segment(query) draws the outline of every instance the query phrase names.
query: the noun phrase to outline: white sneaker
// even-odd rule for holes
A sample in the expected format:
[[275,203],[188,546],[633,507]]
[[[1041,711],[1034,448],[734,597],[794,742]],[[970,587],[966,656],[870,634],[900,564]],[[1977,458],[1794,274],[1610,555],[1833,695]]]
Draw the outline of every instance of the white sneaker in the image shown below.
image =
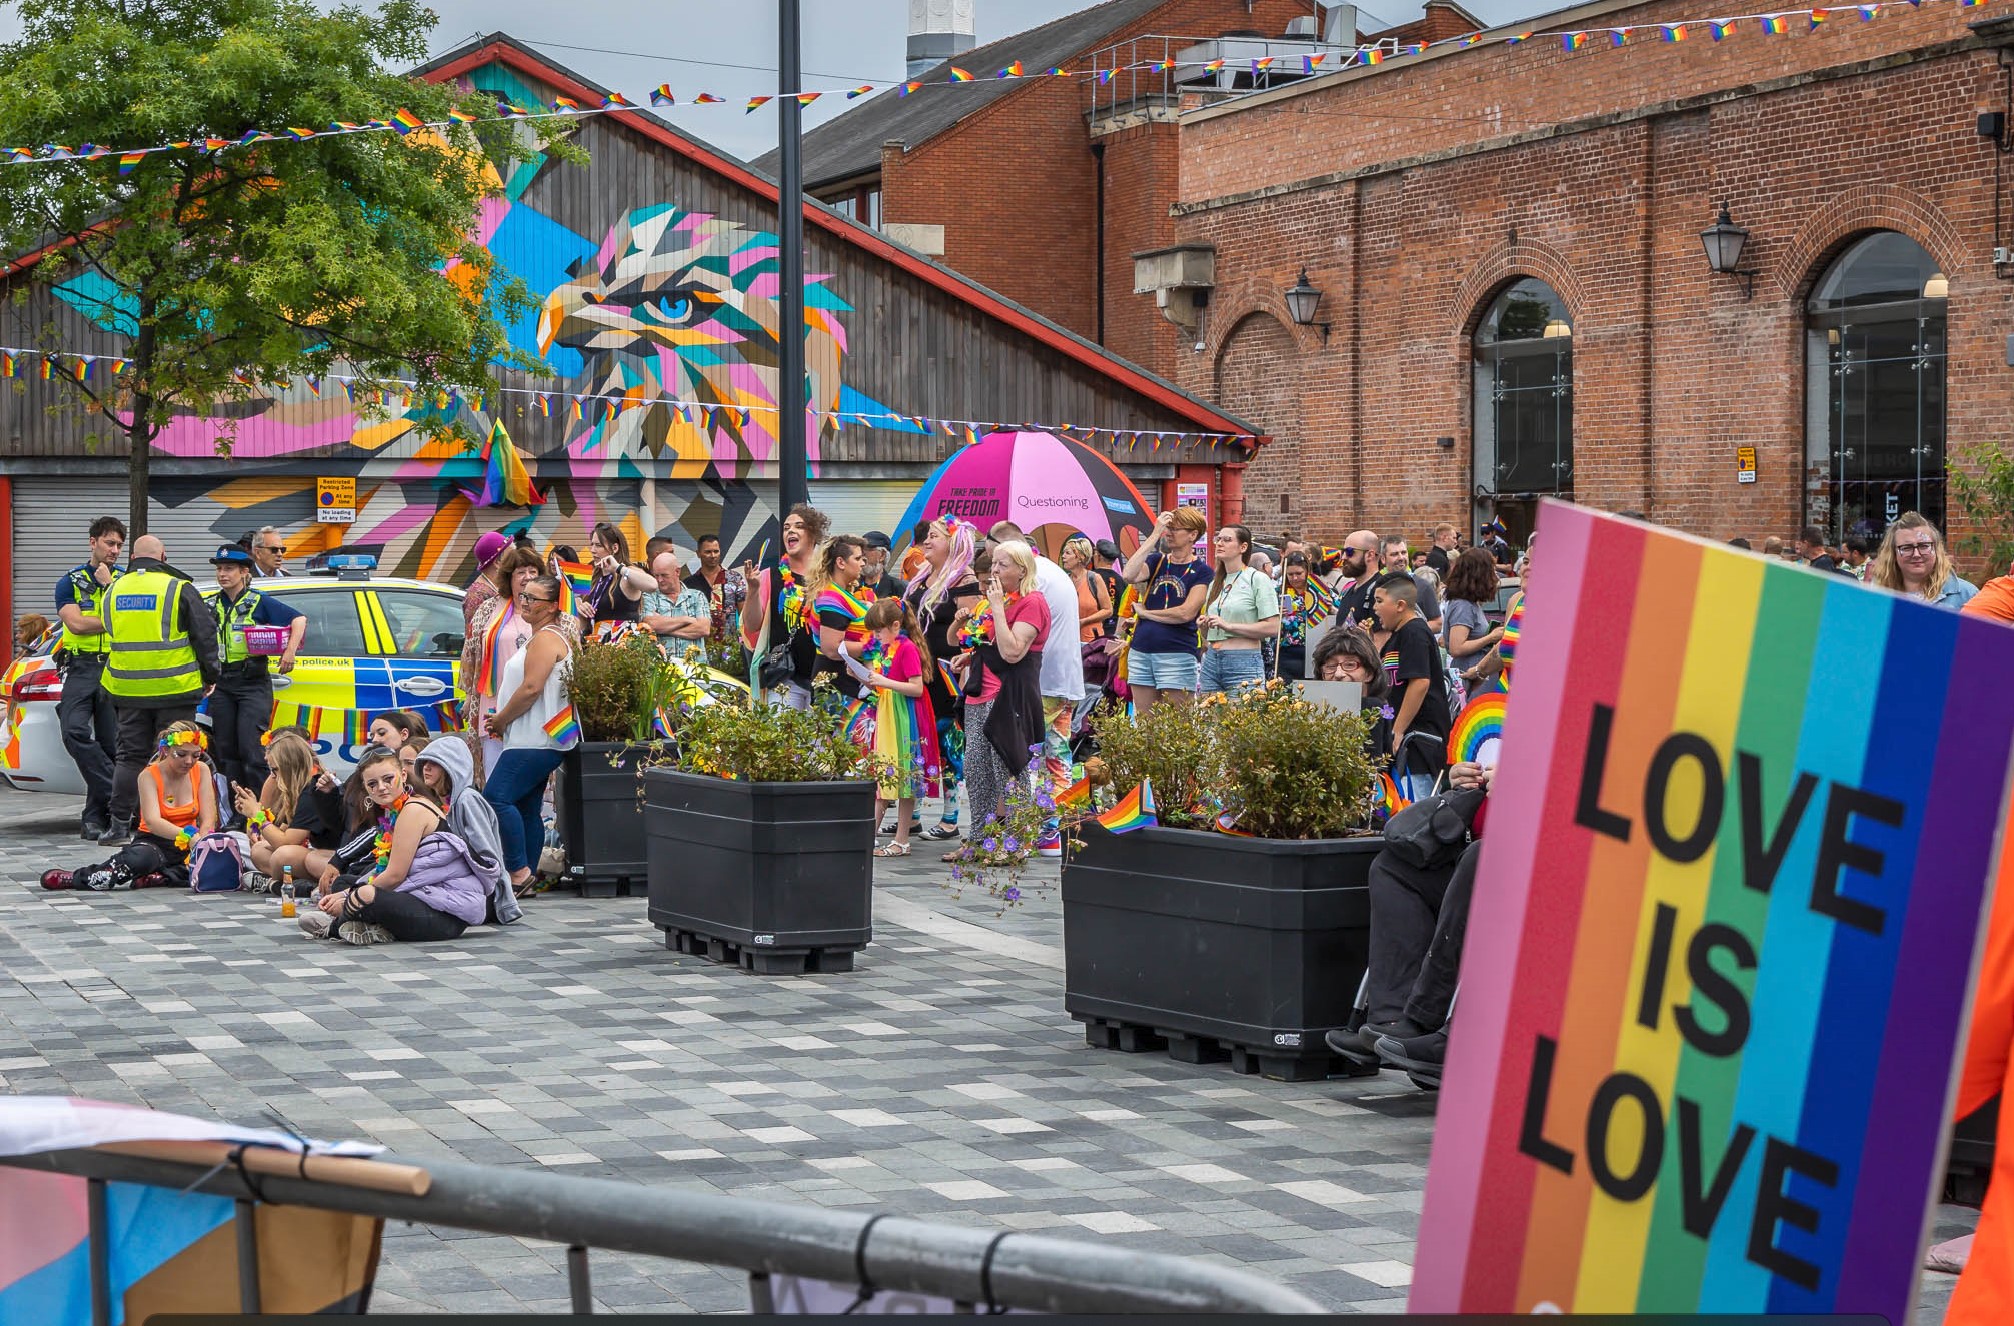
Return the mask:
[[303,933],[314,939],[326,939],[337,919],[315,907],[310,906],[298,913],[298,924]]
[[382,925],[361,923],[354,921],[350,921],[335,932],[344,942],[359,946],[364,946],[394,942],[392,934]]

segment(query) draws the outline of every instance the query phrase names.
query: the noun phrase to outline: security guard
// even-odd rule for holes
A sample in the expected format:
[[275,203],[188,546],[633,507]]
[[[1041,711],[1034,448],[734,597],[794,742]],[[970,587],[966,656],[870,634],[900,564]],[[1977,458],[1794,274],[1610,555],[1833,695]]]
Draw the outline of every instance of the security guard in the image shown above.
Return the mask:
[[115,516],[102,516],[90,524],[89,560],[66,573],[55,586],[55,602],[63,631],[56,655],[62,678],[62,691],[57,710],[62,741],[85,783],[86,797],[82,818],[82,838],[96,843],[110,827],[116,732],[112,701],[100,685],[109,644],[104,623],[104,594],[119,571],[117,564],[125,542],[126,528]]
[[159,732],[177,720],[194,722],[201,698],[220,680],[215,622],[190,578],[166,564],[165,548],[158,538],[144,534],[134,541],[130,568],[107,588],[104,601],[110,645],[102,682],[113,701],[117,726],[111,826],[99,841],[108,847],[130,843],[138,806],[138,777],[153,755]]
[[212,558],[220,591],[212,604],[222,673],[208,704],[213,755],[225,776],[257,797],[267,776],[262,739],[270,723],[274,689],[269,670],[269,653],[255,652],[247,637],[247,627],[285,627],[289,633],[277,660],[279,673],[290,673],[307,626],[305,615],[250,585],[256,561],[248,549],[234,544],[220,547]]

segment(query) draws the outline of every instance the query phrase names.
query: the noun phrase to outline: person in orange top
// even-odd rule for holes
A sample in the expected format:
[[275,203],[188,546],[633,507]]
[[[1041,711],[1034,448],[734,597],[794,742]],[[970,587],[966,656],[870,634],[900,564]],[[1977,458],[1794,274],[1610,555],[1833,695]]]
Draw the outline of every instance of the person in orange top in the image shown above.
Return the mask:
[[2004,844],[1973,1007],[1971,1026],[1959,1081],[1955,1116],[1961,1120],[1998,1095],[2004,1097],[1996,1132],[1993,1174],[1959,1283],[1944,1316],[1944,1326],[2001,1326],[2014,1321],[2014,1110],[2003,1102],[2014,1097],[2014,854]]
[[2014,624],[2014,568],[2010,568],[2010,574],[1987,581],[1975,596],[1962,607],[1960,611]]
[[204,754],[208,742],[201,729],[191,722],[177,720],[159,734],[157,754],[138,779],[139,825],[135,839],[108,862],[76,871],[53,869],[42,874],[41,886],[52,891],[73,888],[96,891],[163,886],[188,886],[188,854],[196,839],[217,831],[219,816],[213,771]]

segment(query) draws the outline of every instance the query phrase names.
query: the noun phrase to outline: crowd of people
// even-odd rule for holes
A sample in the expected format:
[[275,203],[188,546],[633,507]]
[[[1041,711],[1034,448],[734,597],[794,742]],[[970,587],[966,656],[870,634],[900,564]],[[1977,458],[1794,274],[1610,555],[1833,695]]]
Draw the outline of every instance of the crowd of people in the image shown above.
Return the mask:
[[[803,708],[826,688],[851,710],[849,730],[868,752],[883,806],[881,857],[972,834],[1045,784],[1060,793],[1090,742],[1100,701],[1127,703],[1138,713],[1278,677],[1358,683],[1373,750],[1405,800],[1424,794],[1449,773],[1448,732],[1467,695],[1511,670],[1523,595],[1502,599],[1503,576],[1528,573],[1534,542],[1513,550],[1501,525],[1486,525],[1471,545],[1445,523],[1416,551],[1405,537],[1357,529],[1332,548],[1286,534],[1269,546],[1240,524],[1210,529],[1200,508],[1165,511],[1128,556],[1113,541],[1068,537],[1052,561],[1010,520],[982,529],[952,514],[917,525],[899,562],[885,532],[833,532],[824,513],[803,504],[784,514],[775,565],[727,567],[713,535],[688,553],[660,537],[635,554],[616,525],[596,524],[581,552],[495,532],[481,536],[465,597],[459,734],[445,737],[405,710],[372,715],[356,772],[337,784],[303,731],[270,728],[274,676],[292,670],[309,622],[285,601],[285,542],[273,528],[256,530],[211,556],[218,591],[207,600],[150,535],[134,540],[128,565],[124,525],[109,515],[90,524],[86,559],[59,580],[55,597],[62,737],[87,788],[80,829],[112,857],[45,877],[48,887],[115,888],[187,883],[192,846],[208,836],[233,836],[249,888],[296,880],[315,904],[304,928],[355,942],[436,938],[519,909],[545,859],[549,788],[568,744],[570,662],[585,637],[608,628],[641,630],[750,678],[771,703]],[[1854,537],[1835,549],[1815,527],[1761,551],[1942,605],[2014,619],[2014,575],[1977,589],[1956,573],[1940,532],[1920,514],[1904,513],[1874,546]],[[1062,823],[1052,810],[1033,850],[1059,856]],[[562,579],[585,568],[585,587],[570,595]]]

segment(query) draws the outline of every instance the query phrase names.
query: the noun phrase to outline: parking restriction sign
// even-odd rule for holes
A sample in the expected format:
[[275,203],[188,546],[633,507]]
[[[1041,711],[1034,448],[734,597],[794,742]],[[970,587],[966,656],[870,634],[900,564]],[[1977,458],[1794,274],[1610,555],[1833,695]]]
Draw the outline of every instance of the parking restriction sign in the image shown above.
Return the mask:
[[353,524],[356,517],[356,481],[354,477],[332,478],[317,478],[316,523],[331,524]]

